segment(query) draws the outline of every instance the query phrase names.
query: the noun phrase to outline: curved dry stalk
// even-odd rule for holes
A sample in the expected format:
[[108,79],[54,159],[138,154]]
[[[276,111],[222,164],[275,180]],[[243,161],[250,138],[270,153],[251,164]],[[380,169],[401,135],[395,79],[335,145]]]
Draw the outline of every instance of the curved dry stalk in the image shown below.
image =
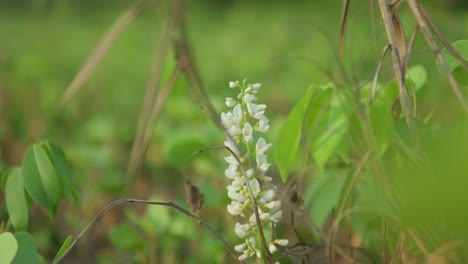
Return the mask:
[[84,236],[90,231],[91,227],[99,221],[108,211],[117,206],[127,203],[138,203],[152,205],[168,206],[177,210],[188,216],[194,220],[198,224],[205,228],[225,245],[236,260],[243,264],[243,262],[238,260],[238,257],[234,249],[229,245],[225,239],[210,226],[204,222],[199,218],[184,208],[171,201],[167,202],[162,202],[130,198],[124,198],[115,201],[104,207],[98,215],[81,231],[77,237],[73,239],[72,243],[56,262],[59,263]]
[[373,79],[371,93],[371,99],[374,100],[375,100],[376,96],[376,90],[377,86],[378,78],[382,64],[383,64],[383,60],[387,52],[390,50],[391,46],[392,45],[386,45],[383,51],[378,65]]
[[62,103],[65,103],[73,97],[88,79],[96,67],[114,44],[123,31],[144,11],[146,7],[152,0],[143,0],[131,8],[120,17],[108,31],[96,46],[80,70],[75,76],[72,82],[68,87],[62,98]]

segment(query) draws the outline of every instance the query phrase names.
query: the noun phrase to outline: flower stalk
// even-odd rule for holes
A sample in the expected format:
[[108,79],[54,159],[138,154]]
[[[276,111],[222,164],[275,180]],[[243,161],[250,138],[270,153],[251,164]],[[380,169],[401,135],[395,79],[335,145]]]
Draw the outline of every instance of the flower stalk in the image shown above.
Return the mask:
[[[268,132],[269,126],[269,120],[264,116],[266,105],[256,103],[258,99],[256,96],[262,84],[246,84],[245,80],[241,83],[237,81],[228,83],[230,88],[239,90],[239,94],[235,99],[230,97],[226,98],[226,106],[232,110],[221,114],[221,122],[225,129],[227,139],[223,144],[230,149],[231,154],[224,158],[229,167],[225,170],[226,177],[231,180],[231,184],[227,186],[228,196],[232,201],[226,208],[231,215],[239,216],[240,220],[235,227],[235,234],[245,241],[236,246],[235,250],[242,253],[238,259],[242,261],[254,256],[260,259],[265,258],[268,262],[273,254],[278,250],[277,246],[285,246],[289,243],[287,239],[274,239],[274,226],[282,219],[281,201],[276,198],[278,188],[272,182],[272,178],[265,175],[270,165],[267,160],[266,152],[271,148],[272,144],[267,142],[260,134]],[[260,239],[263,249],[263,253],[257,245]],[[271,233],[270,239],[266,239],[265,232]]]

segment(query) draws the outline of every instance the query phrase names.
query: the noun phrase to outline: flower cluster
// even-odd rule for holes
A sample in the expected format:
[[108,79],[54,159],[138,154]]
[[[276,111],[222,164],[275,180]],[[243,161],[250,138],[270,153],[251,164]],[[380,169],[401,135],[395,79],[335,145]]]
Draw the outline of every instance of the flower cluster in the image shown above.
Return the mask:
[[[221,121],[226,130],[227,140],[223,143],[236,154],[241,163],[232,155],[225,157],[228,167],[225,172],[226,177],[233,181],[227,188],[228,196],[232,201],[226,208],[231,215],[243,217],[245,223],[236,223],[235,233],[245,241],[234,249],[241,253],[240,260],[244,260],[252,256],[263,257],[258,245],[259,232],[255,212],[255,204],[257,205],[262,230],[269,229],[282,218],[281,201],[276,199],[277,189],[271,182],[272,178],[265,175],[270,165],[267,161],[266,152],[271,148],[272,144],[266,142],[264,138],[256,135],[260,133],[266,133],[269,128],[269,120],[264,116],[266,104],[258,104],[256,95],[262,84],[246,84],[245,79],[243,83],[237,81],[228,83],[230,88],[241,90],[236,98],[226,97],[226,106],[232,110],[221,114]],[[272,254],[277,251],[276,245],[285,246],[289,243],[287,239],[273,239],[268,242],[268,251]],[[241,166],[246,170],[242,173]]]

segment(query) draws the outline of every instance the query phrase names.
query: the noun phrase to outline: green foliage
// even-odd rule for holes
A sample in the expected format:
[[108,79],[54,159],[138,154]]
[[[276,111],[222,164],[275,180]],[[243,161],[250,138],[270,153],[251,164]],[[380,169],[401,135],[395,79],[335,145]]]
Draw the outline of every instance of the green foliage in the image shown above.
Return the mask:
[[66,240],[65,240],[60,248],[57,253],[52,263],[52,264],[56,264],[62,258],[64,253],[69,249],[72,244],[73,240],[73,238],[70,234],[70,236],[68,236]]
[[11,264],[21,264],[25,263],[32,264],[39,264],[39,256],[35,241],[31,234],[27,232],[22,231],[15,234],[16,239],[18,244],[18,250],[16,255]]
[[4,182],[3,187],[5,194],[5,199],[8,213],[9,213],[10,220],[14,228],[18,231],[22,231],[28,229],[29,215],[29,206],[28,202],[27,193],[24,186],[22,173],[21,172],[21,168],[17,167],[13,167],[5,172],[2,181]]
[[[344,66],[353,80],[346,83],[338,77],[326,85],[314,85],[331,81],[311,64],[288,58],[296,55],[329,67],[335,67],[333,53],[319,33],[304,34],[303,25],[329,24],[330,15],[313,3],[294,5],[287,3],[262,4],[246,2],[223,9],[190,6],[188,19],[196,57],[201,78],[216,109],[221,109],[223,93],[220,85],[240,74],[259,77],[269,90],[265,99],[271,114],[291,110],[284,121],[272,114],[270,127],[279,131],[273,142],[276,164],[282,179],[290,188],[300,178],[298,192],[303,191],[306,213],[321,232],[328,232],[327,223],[338,220],[340,229],[363,241],[362,246],[378,259],[381,251],[391,257],[396,252],[400,237],[406,244],[404,255],[424,257],[410,236],[398,237],[407,230],[413,229],[431,252],[441,252],[452,241],[466,240],[468,216],[464,209],[466,178],[466,152],[468,148],[466,118],[441,109],[451,106],[437,95],[448,94],[449,89],[439,87],[445,77],[424,62],[433,55],[412,56],[410,62],[421,64],[409,67],[406,79],[411,101],[416,103],[415,117],[417,142],[398,110],[398,86],[396,80],[386,80],[390,67],[384,64],[375,88],[366,78],[374,72],[377,58],[371,54],[356,66],[350,57],[343,56]],[[145,86],[160,29],[154,26],[162,17],[156,10],[148,10],[126,30],[77,97],[65,106],[59,106],[63,91],[100,37],[122,10],[105,4],[105,11],[92,5],[91,13],[73,9],[75,4],[65,3],[31,6],[27,12],[0,11],[0,30],[10,37],[2,39],[1,74],[4,85],[0,92],[1,123],[0,130],[2,189],[5,199],[0,205],[0,233],[0,263],[36,263],[57,252],[53,263],[57,263],[71,245],[74,237],[70,236],[60,245],[51,243],[63,231],[75,233],[87,223],[89,215],[100,209],[102,201],[122,196],[128,191],[157,200],[180,198],[184,183],[178,184],[185,160],[196,150],[219,143],[223,135],[208,119],[200,103],[198,91],[191,90],[180,75],[153,133],[137,187],[129,191],[125,172],[133,141]],[[126,222],[111,227],[108,236],[113,246],[138,262],[152,253],[160,263],[228,263],[230,258],[222,244],[197,228],[197,223],[167,207],[148,206],[143,214],[125,211]],[[224,217],[225,207],[224,183],[217,160],[200,157],[194,164],[190,175],[203,183],[199,186],[206,198],[200,215],[224,237],[232,236],[227,227],[233,221]],[[359,15],[353,22],[352,46],[357,54],[382,41],[369,42],[370,23],[368,18]],[[468,73],[444,48],[442,53],[458,83],[468,92]],[[37,141],[28,148],[21,164],[7,169],[10,161],[20,159],[29,140],[45,136],[61,141],[73,166],[69,171],[62,149],[50,140]],[[99,264],[122,261],[116,251],[109,253],[98,247],[96,251]],[[466,35],[466,29],[447,19],[440,26],[451,30],[448,36]],[[42,209],[31,205],[35,201],[59,224],[47,230],[40,218]],[[298,229],[306,242],[321,242],[307,224]],[[468,40],[461,40],[452,44],[464,59],[468,59]],[[162,82],[173,72],[176,59],[170,59],[163,69]],[[86,189],[82,190],[88,204],[82,204],[73,181],[78,179]],[[80,212],[64,203],[64,199],[80,206]],[[326,5],[336,14],[340,3]],[[416,41],[414,50],[428,49]],[[291,231],[280,223],[278,232]],[[270,176],[278,175],[271,166]],[[466,15],[460,10],[452,15]],[[263,41],[257,41],[260,31]]]
[[[453,48],[458,52],[465,61],[468,60],[468,40],[460,40],[453,43],[452,44]],[[460,66],[460,62],[454,57],[451,54],[445,47],[444,49],[442,49],[441,53],[444,57],[449,67],[450,71],[452,71],[453,72],[456,68]],[[439,70],[439,71],[444,72],[441,68],[440,64],[437,59],[437,66]]]
[[323,174],[316,177],[314,181],[311,181],[311,183],[306,190],[305,197],[304,197],[306,205],[311,207],[310,213],[311,217],[314,221],[314,222],[318,227],[323,228],[333,210],[337,209],[337,207],[340,201],[340,196],[344,186],[344,181],[338,178],[331,172],[328,172]]
[[76,192],[68,181],[66,173],[66,166],[63,153],[54,143],[44,140],[36,143],[29,148],[22,163],[22,169],[24,185],[32,199],[36,201],[48,211],[50,217],[53,218],[58,208],[59,201],[68,193],[69,198],[73,198],[78,199]]
[[18,244],[16,239],[14,235],[13,234],[9,232],[5,232],[5,233],[0,234],[0,263],[11,263],[17,253],[18,248]]
[[143,238],[138,230],[133,226],[129,224],[123,223],[124,224],[119,224],[112,227],[109,233],[109,238],[113,245],[118,249],[122,251],[135,250],[141,248],[144,244]]
[[303,119],[308,107],[310,99],[313,94],[314,90],[310,87],[304,96],[291,111],[284,123],[280,132],[279,133],[275,150],[275,156],[277,164],[280,170],[282,180],[286,181],[289,175],[289,172],[294,162],[301,138],[302,131]]

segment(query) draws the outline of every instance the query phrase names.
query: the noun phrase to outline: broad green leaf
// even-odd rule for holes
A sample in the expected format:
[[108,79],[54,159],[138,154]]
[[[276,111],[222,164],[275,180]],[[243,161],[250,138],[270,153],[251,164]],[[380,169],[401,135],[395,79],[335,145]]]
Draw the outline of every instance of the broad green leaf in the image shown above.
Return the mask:
[[298,103],[294,107],[289,114],[282,127],[279,133],[278,139],[276,140],[275,155],[277,165],[279,168],[282,180],[285,182],[289,176],[289,172],[294,162],[300,141],[304,116],[314,91],[315,89],[309,88],[306,93]]
[[56,170],[52,161],[45,150],[38,144],[34,144],[27,152],[24,159],[23,158],[22,168],[24,184],[30,196],[48,211],[51,218],[55,215],[62,196],[62,186],[60,177]]
[[73,237],[71,235],[67,237],[67,238],[60,248],[53,261],[52,264],[56,264],[62,258],[64,253],[68,250],[71,245],[73,241]]
[[387,106],[389,110],[390,111],[393,104],[398,97],[399,94],[398,85],[395,79],[392,79],[385,87],[378,91],[376,98],[382,100]]
[[347,98],[341,91],[335,91],[335,92],[331,100],[327,123],[326,126],[319,127],[319,128],[315,135],[311,135],[312,139],[311,148],[311,152],[314,159],[320,168],[323,170],[325,164],[332,155],[336,153],[336,151],[346,135],[348,133],[350,116]]
[[76,204],[80,203],[79,202],[79,196],[78,192],[75,187],[71,184],[70,180],[70,176],[67,165],[65,155],[61,147],[52,141],[48,140],[44,140],[39,143],[44,149],[48,154],[62,181],[63,185],[64,196],[70,201],[72,201]]
[[17,253],[18,247],[17,241],[13,234],[9,232],[5,232],[5,233],[0,234],[0,263],[4,263],[6,264],[11,263]]
[[307,189],[304,198],[306,203],[311,209],[310,215],[316,225],[322,228],[333,210],[337,208],[340,202],[340,198],[343,188],[345,181],[339,179],[331,173],[327,172],[315,178],[315,179]]
[[394,133],[394,123],[393,119],[391,115],[391,110],[387,104],[380,98],[375,99],[370,107],[369,112],[372,129],[373,134],[377,148],[380,154],[383,154],[387,147],[390,142],[391,138]]
[[[453,48],[458,52],[465,61],[468,59],[468,40],[460,40],[453,43],[452,44]],[[446,60],[449,67],[450,71],[452,71],[460,65],[459,61],[451,55],[449,51],[445,48],[441,50],[441,54],[443,55]],[[438,60],[436,60],[437,66],[440,72],[444,72],[441,68],[441,67]]]
[[144,242],[142,236],[136,229],[136,228],[128,224],[124,223],[124,224],[115,225],[110,229],[109,236],[110,240],[114,246],[118,249],[123,251],[130,250],[134,250],[143,246]]
[[468,72],[460,65],[455,68],[454,68],[452,72],[454,77],[458,83],[461,87],[464,87],[465,91],[467,91],[468,93]]
[[28,226],[29,214],[29,210],[28,202],[26,196],[21,170],[19,167],[15,167],[10,169],[6,175],[5,184],[5,200],[9,218],[12,224],[16,231],[26,230]]
[[172,135],[168,139],[164,144],[164,151],[166,158],[171,165],[176,166],[180,166],[184,164],[191,155],[196,151],[206,147],[206,145],[200,137],[195,135],[192,133],[181,133]]
[[16,239],[18,244],[18,251],[14,259],[13,260],[12,264],[22,264],[26,263],[31,264],[38,264],[39,262],[39,257],[38,250],[36,246],[36,244],[32,236],[27,232],[22,231],[24,232],[19,232],[15,234]]
[[416,91],[420,90],[423,87],[427,80],[427,74],[425,68],[421,65],[415,65],[409,68],[406,77],[407,82],[408,80],[412,82]]

